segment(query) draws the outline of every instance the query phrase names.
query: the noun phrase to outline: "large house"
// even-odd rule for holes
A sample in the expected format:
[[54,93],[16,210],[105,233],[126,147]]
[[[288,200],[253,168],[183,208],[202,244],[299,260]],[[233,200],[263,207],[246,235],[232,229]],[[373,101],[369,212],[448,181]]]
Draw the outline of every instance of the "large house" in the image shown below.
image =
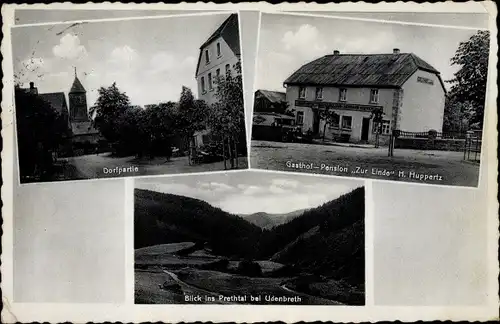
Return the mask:
[[74,153],[82,149],[82,145],[86,145],[90,144],[95,146],[100,138],[100,134],[92,125],[88,112],[86,95],[86,91],[82,84],[78,78],[75,70],[75,78],[68,94],[69,105],[68,106],[64,92],[46,93],[39,93],[33,82],[30,82],[29,92],[36,94],[50,105],[56,111],[63,117],[68,129],[68,137],[69,143]]
[[[341,54],[337,51],[330,55],[326,55],[302,66],[283,82],[286,89],[286,100],[295,112],[296,124],[301,125],[304,132],[308,131],[317,136],[323,135],[323,129],[325,137],[334,138],[338,136],[347,137],[352,142],[373,142],[377,130],[373,123],[372,112],[376,109],[383,109],[383,121],[380,126],[381,141],[387,140],[393,129],[412,132],[424,132],[432,129],[440,133],[442,129],[446,91],[439,71],[413,53],[400,53],[399,49],[394,49],[392,54]],[[325,126],[325,122],[320,116],[320,111],[326,109],[335,111],[334,120]]]
[[[231,14],[210,36],[201,46],[196,71],[196,77],[198,88],[198,98],[205,101],[209,105],[216,102],[215,92],[216,82],[217,78],[232,73],[236,73],[234,69],[236,65],[241,59],[238,18],[238,14]],[[195,145],[200,146],[209,142],[209,130],[198,132],[195,136]]]

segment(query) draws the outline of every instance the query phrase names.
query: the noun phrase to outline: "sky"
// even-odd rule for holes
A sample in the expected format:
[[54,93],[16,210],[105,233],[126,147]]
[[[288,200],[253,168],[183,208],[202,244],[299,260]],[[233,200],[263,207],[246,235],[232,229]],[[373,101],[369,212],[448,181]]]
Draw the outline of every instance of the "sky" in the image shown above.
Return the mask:
[[175,194],[204,200],[210,204],[228,212],[236,214],[250,214],[258,212],[265,212],[273,214],[286,213],[301,209],[313,208],[364,185],[362,181],[335,178],[297,175],[253,171],[251,172],[243,172],[221,173],[206,175],[188,175],[181,177],[159,178],[144,178],[135,180],[136,188],[151,190],[159,192]]
[[109,86],[116,81],[118,88],[127,93],[133,105],[142,105],[179,100],[182,85],[190,87],[197,96],[195,73],[200,46],[228,16],[228,14],[210,14],[210,15],[112,21],[104,22],[89,22],[72,27],[68,24],[17,27],[12,29],[14,72],[25,86],[32,80],[38,88],[39,93],[58,92],[68,92],[74,79],[74,67],[76,67],[79,79],[87,90],[87,99],[89,106],[93,105],[98,95],[97,90],[102,86]]
[[[399,48],[402,53],[413,53],[425,60],[440,72],[443,80],[450,80],[459,67],[450,65],[450,60],[454,55],[460,42],[468,39],[478,30],[432,27],[368,21],[291,15],[269,14],[262,14],[261,21],[260,38],[258,48],[255,88],[279,91],[284,91],[283,81],[304,64],[328,54],[332,54],[334,50],[338,50],[342,53],[362,53],[366,54],[387,53],[392,53],[393,48]],[[441,15],[439,19],[426,19],[421,17],[433,18],[428,14],[410,14],[377,14],[376,18],[403,21],[413,21],[451,25],[470,26],[476,28],[484,28],[487,21],[487,15],[469,14],[471,15],[459,14]],[[343,16],[353,16],[353,14],[344,13]],[[364,16],[358,12],[357,16]]]

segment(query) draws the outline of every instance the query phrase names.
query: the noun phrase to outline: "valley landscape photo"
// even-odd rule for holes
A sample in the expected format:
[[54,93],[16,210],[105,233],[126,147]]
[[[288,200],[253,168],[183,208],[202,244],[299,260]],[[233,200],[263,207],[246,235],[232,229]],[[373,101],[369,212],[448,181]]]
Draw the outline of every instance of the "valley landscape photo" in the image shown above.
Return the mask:
[[189,176],[178,178],[145,178],[136,180],[134,198],[135,304],[276,304],[299,305],[365,305],[364,187],[361,181],[294,175],[281,175],[264,172],[236,172],[238,173]]

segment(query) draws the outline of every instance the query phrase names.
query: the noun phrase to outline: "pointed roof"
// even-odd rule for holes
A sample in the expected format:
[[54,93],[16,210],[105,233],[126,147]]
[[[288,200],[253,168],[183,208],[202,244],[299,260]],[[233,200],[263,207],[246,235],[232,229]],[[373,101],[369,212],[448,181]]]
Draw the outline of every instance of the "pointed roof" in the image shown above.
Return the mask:
[[86,91],[82,84],[76,75],[75,73],[75,78],[73,84],[71,88],[70,93],[85,93]]
[[232,13],[211,35],[200,47],[200,52],[196,71],[196,75],[198,75],[199,63],[200,65],[203,49],[215,40],[222,37],[232,51],[237,56],[241,54],[240,49],[239,28],[238,17],[238,13]]

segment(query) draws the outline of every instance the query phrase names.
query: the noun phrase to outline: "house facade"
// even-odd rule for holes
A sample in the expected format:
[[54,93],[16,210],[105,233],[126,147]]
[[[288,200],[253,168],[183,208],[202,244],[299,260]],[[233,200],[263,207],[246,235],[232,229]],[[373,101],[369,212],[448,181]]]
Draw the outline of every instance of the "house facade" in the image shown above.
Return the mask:
[[[215,95],[216,82],[218,78],[230,74],[237,73],[235,68],[241,59],[238,16],[237,14],[231,14],[210,36],[200,47],[199,56],[195,76],[197,81],[198,95],[198,99],[204,100],[209,106],[218,100]],[[210,130],[206,130],[195,133],[195,145],[200,146],[206,144],[210,141]]]
[[[444,113],[445,91],[443,82],[438,71],[413,53],[400,53],[397,48],[390,54],[341,54],[337,51],[306,64],[285,80],[286,100],[295,112],[296,124],[301,126],[304,132],[312,132],[313,135],[336,139],[343,138],[351,142],[373,142],[378,131],[382,142],[386,141],[394,129],[412,132],[424,132],[432,129],[441,133]],[[383,110],[382,123],[378,126],[373,123],[372,114],[374,110]],[[335,112],[330,123],[326,124],[321,115],[324,110]]]
[[235,73],[235,65],[240,62],[241,57],[239,37],[238,14],[231,14],[203,44],[200,48],[200,50],[196,72],[196,77],[198,88],[198,98],[203,100],[209,105],[217,101],[214,94],[215,92],[216,81],[218,77],[222,77],[229,73]]

